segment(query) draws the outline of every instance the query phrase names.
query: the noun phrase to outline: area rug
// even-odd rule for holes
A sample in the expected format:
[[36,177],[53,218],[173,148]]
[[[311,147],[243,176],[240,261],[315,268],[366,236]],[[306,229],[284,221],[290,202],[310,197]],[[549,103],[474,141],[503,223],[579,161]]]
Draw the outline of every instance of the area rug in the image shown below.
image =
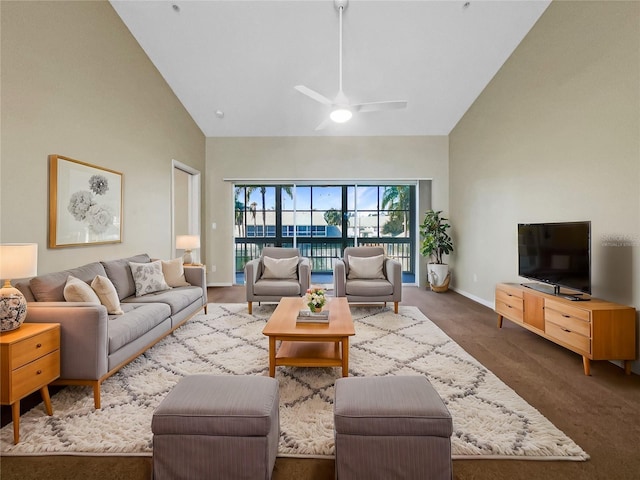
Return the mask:
[[[102,384],[102,410],[94,410],[91,388],[84,387],[66,387],[52,397],[54,416],[48,417],[40,405],[21,417],[21,441],[15,447],[12,443],[12,424],[5,426],[0,433],[2,455],[152,455],[151,419],[154,409],[183,376],[199,373],[230,375],[268,375],[268,340],[261,332],[275,306],[255,306],[253,315],[249,315],[245,304],[210,304],[206,315],[198,315]],[[452,454],[454,459],[500,458],[504,459],[585,460],[590,457],[567,436],[466,352],[416,308],[403,306],[397,315],[389,308],[352,307],[356,333],[350,343],[350,376],[394,375],[425,375],[443,399],[453,418]],[[333,413],[334,381],[340,376],[341,368],[278,367],[276,373],[280,386],[280,433],[279,456],[306,457],[332,457],[334,452]]]

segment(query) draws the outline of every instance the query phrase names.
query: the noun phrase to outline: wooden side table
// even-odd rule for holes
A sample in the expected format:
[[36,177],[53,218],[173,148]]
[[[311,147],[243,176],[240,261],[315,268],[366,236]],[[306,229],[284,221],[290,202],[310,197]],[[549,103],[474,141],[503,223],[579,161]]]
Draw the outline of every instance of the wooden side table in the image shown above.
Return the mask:
[[18,329],[0,334],[0,403],[4,405],[11,405],[15,444],[19,443],[20,400],[35,391],[40,390],[47,414],[52,416],[52,407],[47,385],[60,376],[60,325],[56,323],[24,323]]

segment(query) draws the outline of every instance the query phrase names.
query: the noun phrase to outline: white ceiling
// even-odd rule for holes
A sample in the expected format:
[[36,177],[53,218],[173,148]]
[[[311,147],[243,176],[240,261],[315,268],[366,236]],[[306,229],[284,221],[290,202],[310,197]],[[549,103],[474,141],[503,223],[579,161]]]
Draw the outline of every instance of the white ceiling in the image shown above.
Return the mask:
[[[333,99],[338,91],[339,16],[332,0],[223,0],[155,0],[111,0],[112,5],[179,99],[207,137],[232,136],[289,136],[448,135],[549,5],[550,0],[471,0],[467,8],[461,0],[417,1],[350,0],[344,14],[343,40],[344,46],[344,92],[352,103],[397,100],[408,100],[408,109],[357,114],[346,124],[333,124],[318,133],[314,128],[328,116],[328,108],[297,92],[293,87],[302,84]],[[216,117],[216,110],[224,111],[224,118]]]

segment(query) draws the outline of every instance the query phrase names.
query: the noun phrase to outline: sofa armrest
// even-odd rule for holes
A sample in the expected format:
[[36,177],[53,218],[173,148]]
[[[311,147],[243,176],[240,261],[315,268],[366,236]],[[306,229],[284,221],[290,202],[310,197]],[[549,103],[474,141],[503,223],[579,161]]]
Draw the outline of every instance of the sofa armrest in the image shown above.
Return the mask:
[[254,292],[253,287],[258,280],[260,273],[260,258],[256,258],[246,263],[244,268],[246,289],[247,301],[252,301],[254,297]]
[[402,291],[402,268],[400,262],[394,259],[388,258],[385,261],[385,268],[387,279],[393,286],[393,293],[394,301],[401,301]]
[[301,296],[304,296],[310,287],[311,279],[311,267],[310,260],[305,257],[299,257],[298,268],[298,275],[301,292],[300,291]]
[[346,297],[346,267],[343,259],[336,259],[334,267],[334,293],[336,297]]
[[60,378],[67,379],[97,380],[108,372],[108,316],[106,306],[79,302],[28,302],[27,307],[27,315],[26,322],[33,323],[59,323],[61,327],[61,373]]
[[193,286],[197,286],[201,287],[203,292],[202,301],[202,305],[206,306],[208,302],[207,289],[206,276],[206,272],[204,266],[184,266],[185,280]]

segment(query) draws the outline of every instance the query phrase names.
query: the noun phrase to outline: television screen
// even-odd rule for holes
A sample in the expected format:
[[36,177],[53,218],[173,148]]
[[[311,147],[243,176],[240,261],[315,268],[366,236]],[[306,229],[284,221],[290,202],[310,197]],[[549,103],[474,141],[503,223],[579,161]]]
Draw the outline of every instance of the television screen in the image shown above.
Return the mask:
[[523,277],[553,285],[555,294],[559,293],[559,286],[591,294],[590,263],[590,221],[578,222],[518,224],[518,274]]

